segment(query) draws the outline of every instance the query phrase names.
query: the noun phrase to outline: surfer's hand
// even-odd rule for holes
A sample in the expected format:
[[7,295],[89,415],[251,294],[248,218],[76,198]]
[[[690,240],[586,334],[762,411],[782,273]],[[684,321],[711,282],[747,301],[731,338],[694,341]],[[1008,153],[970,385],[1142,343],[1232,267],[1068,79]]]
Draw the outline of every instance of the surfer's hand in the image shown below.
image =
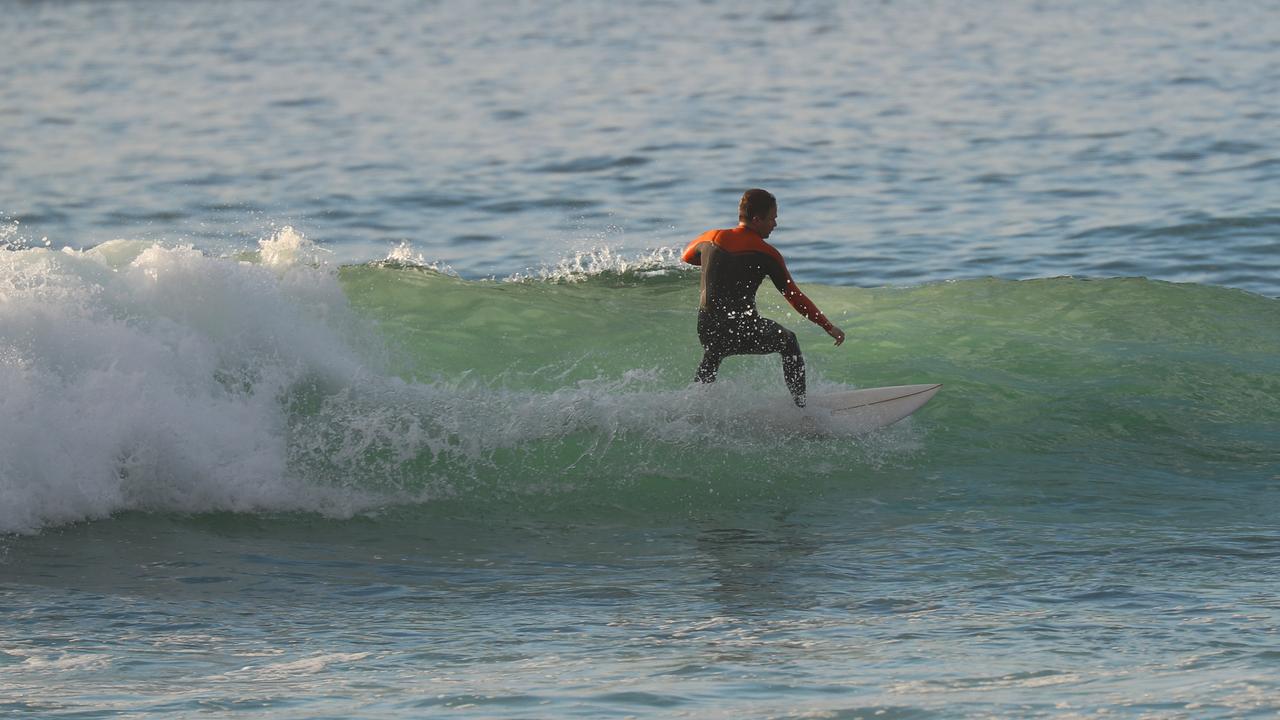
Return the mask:
[[827,331],[829,335],[835,339],[834,346],[839,346],[845,341],[845,333],[839,328],[833,325]]

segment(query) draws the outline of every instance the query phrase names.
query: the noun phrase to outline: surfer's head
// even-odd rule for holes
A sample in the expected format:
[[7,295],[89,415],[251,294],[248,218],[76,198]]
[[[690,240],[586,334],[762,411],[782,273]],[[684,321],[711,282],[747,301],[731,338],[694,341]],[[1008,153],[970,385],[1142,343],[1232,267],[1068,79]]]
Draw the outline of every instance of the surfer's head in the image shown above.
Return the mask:
[[767,238],[776,226],[777,210],[777,200],[769,191],[757,188],[746,190],[741,199],[739,207],[739,220],[742,225],[760,234],[762,238]]

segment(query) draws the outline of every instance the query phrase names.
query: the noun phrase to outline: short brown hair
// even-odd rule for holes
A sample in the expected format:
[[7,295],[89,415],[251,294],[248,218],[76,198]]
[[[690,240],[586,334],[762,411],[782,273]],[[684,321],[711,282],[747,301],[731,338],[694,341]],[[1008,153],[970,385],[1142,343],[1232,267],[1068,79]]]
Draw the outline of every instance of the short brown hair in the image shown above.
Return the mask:
[[743,222],[766,215],[777,207],[776,198],[768,191],[757,188],[746,190],[741,199],[739,207],[739,221]]

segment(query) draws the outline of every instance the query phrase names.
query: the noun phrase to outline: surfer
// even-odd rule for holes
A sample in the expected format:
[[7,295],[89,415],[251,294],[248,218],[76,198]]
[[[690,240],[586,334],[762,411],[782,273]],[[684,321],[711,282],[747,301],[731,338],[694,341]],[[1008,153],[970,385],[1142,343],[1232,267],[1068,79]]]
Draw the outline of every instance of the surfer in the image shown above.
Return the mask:
[[694,378],[701,383],[713,383],[724,357],[743,354],[781,354],[785,382],[797,406],[804,407],[806,396],[805,365],[795,333],[758,314],[755,299],[756,292],[766,275],[796,311],[825,330],[839,347],[845,339],[845,333],[825,317],[815,304],[802,293],[791,277],[780,252],[765,241],[777,225],[777,201],[772,194],[762,189],[749,189],[742,196],[739,207],[739,224],[736,228],[709,230],[689,243],[681,256],[684,261],[701,267],[701,292],[697,329],[705,353]]

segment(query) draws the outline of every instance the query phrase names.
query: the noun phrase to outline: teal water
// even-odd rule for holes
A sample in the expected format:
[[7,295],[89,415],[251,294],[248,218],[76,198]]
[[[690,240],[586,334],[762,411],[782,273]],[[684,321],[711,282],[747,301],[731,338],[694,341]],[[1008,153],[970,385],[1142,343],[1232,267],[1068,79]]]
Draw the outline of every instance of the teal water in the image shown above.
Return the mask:
[[[1280,316],[1277,312],[1276,3],[865,4],[653,3],[638,7],[575,1],[487,6],[446,3],[11,3],[0,23],[0,335],[0,715],[12,717],[995,717],[1254,718],[1280,713],[1276,558],[1280,556]],[[815,392],[916,382],[943,382],[941,394],[906,422],[857,439],[816,439],[768,416],[786,398],[777,357],[730,358],[715,386],[694,387],[696,274],[675,259],[690,236],[732,222],[737,195],[750,184],[773,188],[782,202],[777,241],[802,287],[850,336],[839,349],[765,287],[760,309],[798,332]]]

